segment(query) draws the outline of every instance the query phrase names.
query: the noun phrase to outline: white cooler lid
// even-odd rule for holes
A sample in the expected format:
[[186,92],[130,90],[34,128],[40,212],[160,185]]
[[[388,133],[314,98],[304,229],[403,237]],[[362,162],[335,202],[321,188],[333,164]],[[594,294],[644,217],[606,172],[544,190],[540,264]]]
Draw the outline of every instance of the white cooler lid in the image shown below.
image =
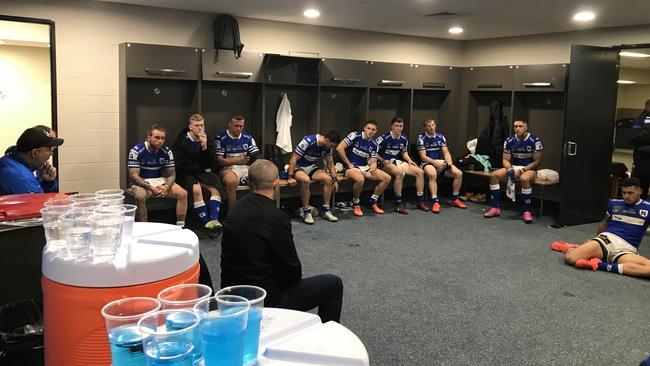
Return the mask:
[[130,245],[123,245],[112,262],[95,262],[91,259],[73,260],[62,257],[55,252],[43,251],[42,262],[42,272],[44,276],[53,281],[68,285],[84,287],[118,287],[138,285],[163,280],[177,275],[188,270],[199,261],[199,250],[198,237],[191,231],[175,225],[156,223],[143,223],[135,222],[133,230],[133,240]]

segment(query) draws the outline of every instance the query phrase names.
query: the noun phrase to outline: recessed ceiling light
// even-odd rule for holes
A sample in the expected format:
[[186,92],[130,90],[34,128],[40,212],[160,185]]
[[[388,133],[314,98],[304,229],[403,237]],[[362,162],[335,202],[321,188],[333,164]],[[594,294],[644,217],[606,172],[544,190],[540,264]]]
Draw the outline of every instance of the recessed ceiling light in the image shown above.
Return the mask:
[[573,18],[575,21],[584,22],[590,21],[594,19],[595,19],[595,15],[593,12],[589,11],[582,11],[584,12],[579,12],[575,14]]
[[463,28],[459,27],[453,27],[448,30],[450,34],[458,34],[463,33]]
[[304,16],[311,18],[315,18],[320,16],[320,12],[318,10],[314,9],[308,9],[303,12]]
[[646,58],[650,57],[650,54],[641,53],[635,52],[622,51],[618,53],[621,56],[627,57]]
[[635,81],[627,80],[618,80],[617,83],[620,84],[633,84],[637,83]]

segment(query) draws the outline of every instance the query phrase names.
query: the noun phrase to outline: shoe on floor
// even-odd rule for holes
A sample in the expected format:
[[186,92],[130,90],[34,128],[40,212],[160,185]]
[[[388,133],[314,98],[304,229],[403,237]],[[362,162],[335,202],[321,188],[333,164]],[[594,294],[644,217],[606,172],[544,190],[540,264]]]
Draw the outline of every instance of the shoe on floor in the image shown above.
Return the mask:
[[353,207],[353,211],[355,216],[359,217],[363,216],[363,212],[360,206],[361,205],[354,205]]
[[493,207],[484,214],[484,217],[487,218],[497,217],[500,216],[500,208],[495,208]]
[[562,252],[567,252],[569,249],[578,247],[580,245],[576,244],[572,244],[561,241],[559,241],[551,244],[551,249],[555,251]]
[[438,213],[440,212],[441,207],[439,202],[434,202],[431,209],[432,212],[437,214]]
[[383,214],[384,212],[384,210],[379,207],[377,203],[375,203],[370,206],[370,208],[375,212],[373,213],[379,214]]
[[459,207],[457,208],[465,209],[467,206],[459,199],[457,199],[451,202],[452,206]]
[[598,265],[601,261],[602,262],[599,258],[593,257],[595,258],[587,259],[580,259],[575,263],[575,267],[578,268],[586,268],[591,269],[594,271],[598,271]]
[[530,211],[524,211],[522,216],[525,223],[532,223],[533,221],[532,215]]
[[339,219],[330,212],[331,211],[327,211],[322,213],[322,218],[323,218],[328,221],[333,222],[339,221],[337,220]]
[[483,193],[479,193],[475,194],[468,199],[473,202],[485,202],[486,200],[486,195]]
[[401,203],[397,204],[394,206],[395,212],[403,214],[408,214],[408,209],[404,204],[403,202],[399,202]]
[[305,212],[304,217],[303,219],[304,223],[309,224],[314,224],[314,220],[311,211],[307,212]]
[[463,194],[458,197],[463,201],[468,201],[472,197],[473,193],[469,192],[467,192]]
[[428,212],[430,209],[430,205],[429,207],[425,201],[419,201],[417,204],[418,209],[422,210],[423,211]]
[[222,224],[217,220],[209,220],[204,226],[206,229],[211,230],[217,230],[221,228],[222,226]]

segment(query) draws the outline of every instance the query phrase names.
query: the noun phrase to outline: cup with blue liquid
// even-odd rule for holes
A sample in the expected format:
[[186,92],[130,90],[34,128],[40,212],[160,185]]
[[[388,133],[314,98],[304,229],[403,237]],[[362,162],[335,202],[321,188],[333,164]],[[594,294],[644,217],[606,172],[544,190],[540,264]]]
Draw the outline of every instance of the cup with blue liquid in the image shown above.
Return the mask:
[[201,319],[199,327],[199,332],[203,349],[204,366],[242,366],[244,351],[244,334],[247,324],[248,314],[250,307],[249,301],[244,297],[232,295],[220,295],[202,300],[195,305],[194,309]]
[[254,365],[257,361],[258,357],[258,351],[262,314],[266,292],[263,288],[250,285],[238,285],[221,289],[216,294],[217,296],[224,295],[234,295],[246,298],[250,304],[250,309],[248,315],[247,326],[244,335],[244,348],[243,365],[246,366]]
[[[192,311],[195,304],[202,300],[210,297],[213,291],[209,286],[200,284],[182,284],[167,288],[160,292],[157,297],[161,303],[163,310],[172,309],[186,309]],[[182,313],[171,313],[166,321],[168,327],[176,327],[184,328],[187,322],[192,320]],[[194,344],[193,359],[195,365],[203,359],[203,355],[199,332],[197,327],[194,332]]]
[[[141,333],[146,335],[142,341],[145,360],[147,366],[192,366],[194,363],[194,350],[195,346],[194,333],[199,324],[200,320],[199,316],[194,311],[186,309],[169,309],[159,311],[142,317],[138,323],[138,329]],[[170,319],[181,320],[183,321],[170,321]]]
[[145,364],[145,357],[143,347],[143,340],[149,335],[138,330],[137,322],[144,316],[154,313],[161,309],[161,304],[157,299],[146,297],[132,297],[113,301],[104,306],[101,311],[105,321],[110,346],[112,362],[112,366],[140,366]]

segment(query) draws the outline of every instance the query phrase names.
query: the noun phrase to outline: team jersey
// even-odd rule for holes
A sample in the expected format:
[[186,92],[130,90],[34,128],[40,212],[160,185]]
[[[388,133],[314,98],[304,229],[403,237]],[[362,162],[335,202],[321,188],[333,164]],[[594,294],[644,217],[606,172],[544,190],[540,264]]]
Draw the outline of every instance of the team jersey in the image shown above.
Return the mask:
[[294,151],[300,158],[297,162],[297,167],[306,167],[315,163],[319,159],[326,156],[332,156],[332,149],[328,149],[324,147],[318,145],[317,133],[316,134],[308,135],[303,138],[296,147]]
[[444,159],[442,148],[447,146],[447,142],[445,136],[439,133],[435,133],[432,137],[425,132],[419,135],[416,146],[418,151],[426,150],[426,156],[432,159],[439,160]]
[[258,154],[259,150],[254,139],[250,134],[243,132],[237,137],[233,137],[228,130],[225,130],[215,137],[216,155],[225,158],[230,158],[242,156],[250,156]]
[[511,155],[511,164],[515,166],[525,166],[533,162],[533,153],[543,151],[542,141],[538,137],[531,133],[529,133],[524,140],[517,139],[516,135],[511,136],[505,140],[504,145],[503,152]]
[[406,137],[402,134],[396,138],[393,137],[390,131],[385,133],[376,139],[376,142],[378,146],[378,153],[382,158],[386,160],[395,159],[401,159],[403,153],[407,152],[408,145],[408,141]]
[[175,165],[172,151],[169,147],[165,146],[155,151],[149,151],[149,145],[146,141],[137,144],[130,150],[128,164],[128,168],[139,168],[140,170],[139,176],[146,179],[151,178],[158,178],[162,176],[162,171],[167,168],[174,168]]
[[611,199],[608,205],[607,214],[610,218],[605,231],[616,235],[623,239],[635,247],[638,248],[643,237],[650,223],[650,219],[649,215],[650,209],[650,202],[641,200],[637,203],[632,205],[626,205],[622,199]]
[[355,166],[359,167],[369,165],[369,160],[377,157],[377,143],[372,139],[366,139],[364,134],[361,130],[357,132],[352,132],[343,139],[348,148],[345,149],[348,160]]

